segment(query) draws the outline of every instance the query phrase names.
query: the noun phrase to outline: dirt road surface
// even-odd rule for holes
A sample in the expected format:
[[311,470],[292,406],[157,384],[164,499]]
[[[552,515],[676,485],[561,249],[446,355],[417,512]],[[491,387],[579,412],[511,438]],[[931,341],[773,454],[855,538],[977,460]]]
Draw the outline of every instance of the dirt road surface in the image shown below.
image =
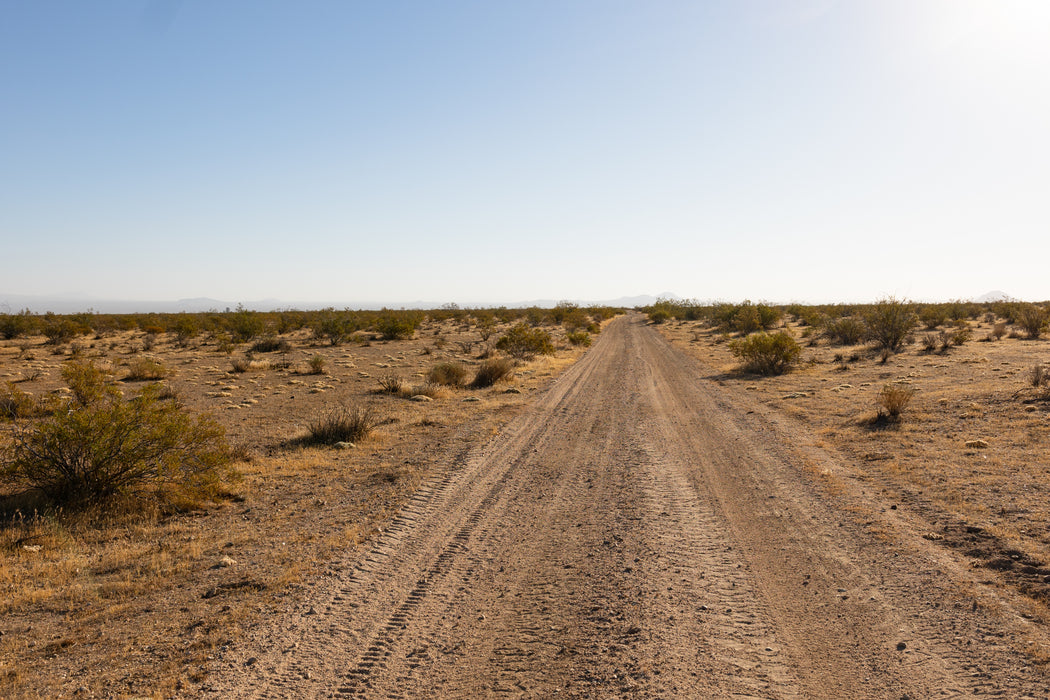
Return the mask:
[[589,353],[486,444],[465,445],[415,497],[363,558],[336,563],[289,615],[260,628],[215,660],[210,691],[220,697],[509,698],[857,698],[1048,697],[1048,675],[1028,651],[1047,643],[1044,625],[1029,618],[1008,591],[985,583],[948,550],[923,538],[923,524],[911,520],[850,474],[851,467],[792,422],[737,391],[728,392],[709,369],[674,349],[637,314],[612,323]]

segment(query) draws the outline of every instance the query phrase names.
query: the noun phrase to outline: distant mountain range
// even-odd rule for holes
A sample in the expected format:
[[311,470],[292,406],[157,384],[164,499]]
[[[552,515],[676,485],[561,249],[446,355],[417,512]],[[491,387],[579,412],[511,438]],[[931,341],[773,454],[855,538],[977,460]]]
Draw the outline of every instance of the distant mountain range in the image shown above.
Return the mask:
[[[408,303],[363,301],[314,301],[310,302],[269,299],[240,302],[203,297],[183,299],[175,301],[143,301],[103,299],[75,296],[38,296],[0,293],[0,313],[16,313],[26,308],[35,313],[53,312],[63,314],[91,311],[102,313],[164,313],[222,311],[235,309],[239,304],[250,310],[267,311],[286,309],[312,310],[326,308],[375,309],[386,308],[429,309],[440,308],[445,302],[417,301]],[[681,296],[668,292],[657,295],[637,295],[605,300],[568,300],[583,306],[597,305],[628,308],[648,306],[661,299],[684,300]],[[492,302],[484,301],[458,304],[465,308],[490,308],[496,306],[515,308],[537,307],[548,308],[567,300],[535,299],[515,302]],[[995,289],[972,300],[979,303],[1017,300],[1004,292]],[[699,303],[713,303],[713,299],[704,299]]]

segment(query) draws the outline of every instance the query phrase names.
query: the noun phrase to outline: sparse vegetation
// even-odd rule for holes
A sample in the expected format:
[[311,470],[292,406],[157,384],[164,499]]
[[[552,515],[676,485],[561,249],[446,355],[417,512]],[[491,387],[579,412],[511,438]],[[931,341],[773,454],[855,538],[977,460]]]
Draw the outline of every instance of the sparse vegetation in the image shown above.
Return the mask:
[[1038,339],[1047,325],[1050,315],[1046,309],[1041,306],[1030,303],[1025,303],[1017,306],[1014,313],[1016,323],[1025,333],[1027,338],[1032,339]]
[[448,362],[443,362],[435,365],[430,369],[427,375],[428,381],[434,384],[448,386],[458,387],[462,386],[466,383],[468,372],[464,366],[458,363]]
[[333,445],[340,442],[356,443],[367,437],[379,425],[379,420],[374,410],[369,406],[341,406],[330,410],[310,424],[308,429],[309,433],[304,442],[314,444]]
[[475,389],[489,387],[506,378],[512,373],[514,366],[512,362],[504,358],[495,358],[486,361],[480,365],[470,386]]
[[312,374],[316,375],[323,374],[326,372],[327,359],[323,355],[315,354],[308,360],[308,374]]
[[774,334],[756,333],[744,338],[732,341],[730,345],[731,352],[743,361],[742,370],[763,375],[779,375],[789,370],[801,358],[801,348],[789,332],[783,331]]
[[532,328],[524,323],[518,323],[499,339],[496,344],[496,348],[505,352],[515,358],[523,360],[532,358],[536,355],[550,355],[554,353],[554,348],[550,333],[540,328]]
[[212,418],[186,415],[175,403],[160,401],[156,386],[148,386],[131,400],[126,400],[112,387],[105,383],[105,374],[85,367],[66,374],[75,397],[55,404],[49,416],[33,424],[20,426],[14,431],[10,453],[2,467],[3,476],[16,485],[40,491],[56,504],[77,506],[100,503],[117,494],[165,496],[171,492],[201,496],[212,494],[228,462],[223,429]]
[[866,309],[864,316],[868,331],[868,336],[875,344],[877,349],[886,350],[892,353],[898,352],[904,344],[910,333],[917,323],[917,318],[912,304],[890,297],[878,301]]
[[876,397],[877,415],[876,420],[880,422],[900,422],[904,411],[912,400],[915,392],[911,387],[898,384],[885,384]]
[[592,343],[592,339],[589,333],[585,331],[578,331],[574,332],[566,333],[566,338],[572,345],[576,346],[589,347]]
[[140,357],[135,360],[129,365],[128,372],[125,378],[128,381],[155,381],[163,378],[168,375],[168,370],[158,361],[152,358]]

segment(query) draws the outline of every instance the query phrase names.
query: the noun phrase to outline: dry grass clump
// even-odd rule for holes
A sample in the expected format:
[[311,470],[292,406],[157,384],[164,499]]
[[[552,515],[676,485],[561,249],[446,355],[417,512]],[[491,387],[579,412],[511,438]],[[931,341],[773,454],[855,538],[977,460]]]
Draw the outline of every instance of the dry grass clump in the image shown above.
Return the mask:
[[155,381],[163,378],[169,374],[168,370],[159,362],[151,358],[141,357],[130,363],[128,373],[125,377],[125,381]]
[[427,378],[428,382],[438,385],[457,387],[463,386],[466,382],[468,373],[467,369],[461,364],[452,362],[442,362],[433,366],[428,373]]
[[312,422],[308,428],[308,435],[301,441],[310,444],[333,445],[340,442],[347,442],[354,443],[368,437],[380,421],[372,406],[341,406],[329,411]]
[[898,384],[886,384],[880,391],[875,400],[877,411],[876,422],[900,422],[904,411],[914,396],[915,392],[912,388]]
[[470,386],[472,388],[484,388],[489,387],[506,378],[512,373],[514,366],[513,362],[504,358],[497,358],[488,360],[480,365]]
[[29,394],[21,390],[12,383],[8,382],[0,388],[0,420],[13,420],[32,417],[39,414],[41,408],[37,401]]
[[398,396],[404,396],[408,390],[407,384],[403,378],[397,375],[391,374],[380,378],[379,381],[380,387],[377,393],[383,393]]
[[327,359],[322,355],[316,354],[312,356],[308,362],[308,367],[307,374],[317,375],[326,373]]

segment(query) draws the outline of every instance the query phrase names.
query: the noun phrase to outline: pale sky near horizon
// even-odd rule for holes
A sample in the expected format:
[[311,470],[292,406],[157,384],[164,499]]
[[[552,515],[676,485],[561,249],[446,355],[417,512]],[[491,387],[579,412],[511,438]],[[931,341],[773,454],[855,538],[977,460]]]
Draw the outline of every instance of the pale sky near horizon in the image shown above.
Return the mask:
[[1050,299],[1050,3],[1045,0],[635,0],[446,1],[278,0],[0,0],[0,294],[81,295],[106,299],[167,300],[195,297],[240,300],[502,303],[540,298],[593,300],[666,292],[702,299],[832,302],[869,301],[888,295],[919,300],[971,298],[994,289],[1032,301]]

